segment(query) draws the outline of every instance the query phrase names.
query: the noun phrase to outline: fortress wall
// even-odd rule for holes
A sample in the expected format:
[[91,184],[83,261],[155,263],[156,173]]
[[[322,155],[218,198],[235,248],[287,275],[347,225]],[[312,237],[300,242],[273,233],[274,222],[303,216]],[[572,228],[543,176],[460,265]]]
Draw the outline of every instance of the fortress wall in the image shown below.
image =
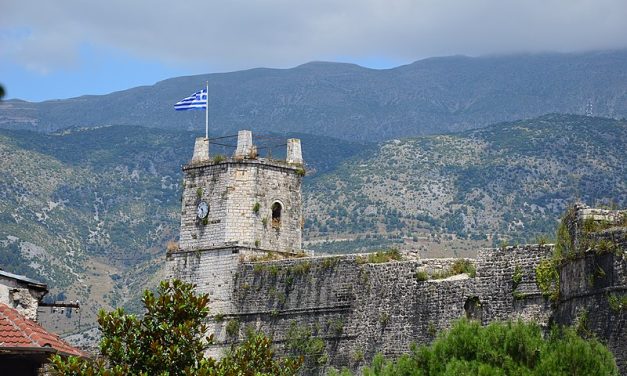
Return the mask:
[[[396,356],[408,351],[411,342],[430,342],[438,330],[449,326],[452,320],[464,316],[464,303],[468,296],[474,295],[472,279],[465,276],[457,276],[448,280],[418,281],[415,276],[416,269],[427,266],[436,270],[451,266],[455,259],[394,262],[379,264],[358,263],[355,256],[321,257],[241,264],[237,274],[234,296],[236,300],[236,312],[228,318],[237,319],[241,324],[240,337],[247,325],[262,330],[272,335],[275,342],[280,345],[285,344],[291,327],[308,330],[316,336],[325,340],[329,363],[336,367],[357,367],[364,361],[370,361],[376,352],[382,352],[389,356]],[[228,338],[224,330],[229,321],[225,320],[217,328],[218,338],[228,341],[236,338]]]
[[169,252],[166,256],[166,279],[177,278],[196,285],[196,293],[209,293],[209,307],[212,314],[234,311],[233,296],[234,280],[239,262],[239,249],[235,247],[227,247],[214,250]]
[[[616,228],[599,233],[596,238],[603,239],[612,239],[619,246],[610,252],[597,253],[592,251],[581,254],[562,265],[560,272],[560,301],[555,313],[555,322],[564,325],[573,325],[589,335],[593,334],[609,347],[616,358],[618,367],[623,374],[627,373],[627,304],[620,305],[621,299],[627,299],[627,260],[625,252],[627,248],[627,228]],[[614,305],[610,304],[610,299],[615,299]]]
[[[477,259],[477,289],[482,309],[482,322],[486,324],[492,321],[513,319],[534,320],[541,324],[548,325],[551,311],[550,303],[543,297],[536,284],[535,270],[540,261],[551,257],[553,250],[552,245],[526,245],[497,249],[483,249],[479,251]],[[513,277],[518,267],[522,277],[521,281],[516,285]]]
[[[611,254],[600,256],[590,254],[567,263],[562,270],[562,300],[556,312],[536,286],[535,270],[540,261],[551,256],[552,246],[527,245],[502,249],[486,249],[479,251],[476,261],[477,273],[476,278],[460,275],[441,280],[418,281],[416,270],[425,270],[431,273],[448,269],[456,259],[434,259],[368,264],[355,255],[331,257],[309,257],[262,262],[243,262],[241,255],[252,250],[237,247],[215,250],[172,253],[168,255],[168,276],[181,278],[198,284],[198,292],[210,293],[212,314],[220,314],[209,324],[217,340],[209,355],[218,356],[232,343],[242,340],[248,327],[263,331],[272,336],[281,352],[294,331],[305,332],[325,341],[326,366],[358,368],[368,363],[378,351],[389,357],[407,352],[411,343],[428,344],[435,338],[436,332],[449,327],[454,320],[466,316],[479,319],[485,324],[493,321],[512,319],[534,320],[547,327],[552,318],[561,323],[574,324],[580,312],[575,307],[587,306],[589,327],[609,344],[624,370],[625,314],[609,311],[606,290],[586,290],[580,282],[600,263],[607,266],[607,283],[614,293],[625,293],[625,259]],[[512,278],[518,266],[522,276],[520,283],[516,286]],[[227,328],[233,320],[238,323],[236,332],[229,334]],[[324,367],[306,374],[319,374]]]

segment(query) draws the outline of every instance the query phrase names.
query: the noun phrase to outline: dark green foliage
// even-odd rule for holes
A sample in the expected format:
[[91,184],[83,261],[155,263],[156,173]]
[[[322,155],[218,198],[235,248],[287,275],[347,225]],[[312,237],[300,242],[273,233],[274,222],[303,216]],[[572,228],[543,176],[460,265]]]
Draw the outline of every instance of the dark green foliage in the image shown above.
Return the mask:
[[474,321],[460,320],[450,330],[443,333],[429,346],[411,346],[411,352],[393,361],[384,359],[379,353],[373,360],[371,366],[363,369],[363,376],[374,376],[501,375],[618,375],[615,361],[609,350],[596,340],[584,340],[571,329],[554,329],[544,338],[541,330],[536,324],[519,322],[496,322],[484,327]]
[[[213,339],[206,336],[207,328],[204,322],[209,312],[207,306],[208,298],[206,294],[198,296],[194,294],[194,286],[178,280],[161,282],[156,295],[150,291],[144,292],[143,303],[146,311],[142,318],[127,314],[121,308],[109,313],[100,310],[98,320],[103,337],[100,344],[100,353],[107,361],[107,368],[118,370],[130,375],[182,375],[196,372],[199,368],[213,365],[213,359],[204,359],[204,351]],[[56,371],[63,375],[75,363],[65,362],[60,358],[54,357],[53,362]],[[103,364],[93,363],[85,360],[80,367],[86,371],[94,368],[98,369],[97,375],[104,372]]]

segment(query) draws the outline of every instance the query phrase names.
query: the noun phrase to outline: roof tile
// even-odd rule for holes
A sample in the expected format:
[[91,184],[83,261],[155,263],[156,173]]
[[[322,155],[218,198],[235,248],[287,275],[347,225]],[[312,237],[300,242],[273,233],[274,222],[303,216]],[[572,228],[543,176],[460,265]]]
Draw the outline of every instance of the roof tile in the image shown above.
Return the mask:
[[17,311],[4,304],[0,304],[0,348],[39,347],[51,347],[64,355],[85,356],[83,352],[71,346],[62,340],[58,336],[47,331],[37,323],[24,317]]

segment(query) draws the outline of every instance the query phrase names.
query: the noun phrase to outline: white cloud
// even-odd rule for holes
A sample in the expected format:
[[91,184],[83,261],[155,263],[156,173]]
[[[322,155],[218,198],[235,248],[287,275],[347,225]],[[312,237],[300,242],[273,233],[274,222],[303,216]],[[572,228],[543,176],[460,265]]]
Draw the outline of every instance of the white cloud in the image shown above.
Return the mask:
[[13,61],[41,72],[70,67],[76,59],[79,46],[85,43],[124,51],[132,56],[190,67],[202,67],[204,71],[231,70],[261,66],[286,67],[313,60],[334,60],[340,58],[357,62],[375,57],[393,61],[412,61],[422,57],[455,54],[475,55],[530,51],[573,51],[627,47],[627,2],[623,0],[303,0],[233,0],[225,1],[189,0],[177,2],[165,1],[113,0],[96,2],[77,0],[33,0],[29,1],[13,0],[3,5],[0,22],[4,30],[29,29],[31,34],[19,38],[3,36],[0,40],[0,53]]

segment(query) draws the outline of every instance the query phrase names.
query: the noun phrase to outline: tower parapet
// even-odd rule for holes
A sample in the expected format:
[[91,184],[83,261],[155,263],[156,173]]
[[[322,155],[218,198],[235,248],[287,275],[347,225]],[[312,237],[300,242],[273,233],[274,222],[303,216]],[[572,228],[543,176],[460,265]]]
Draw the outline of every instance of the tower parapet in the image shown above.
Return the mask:
[[195,140],[194,150],[192,159],[192,163],[196,163],[205,162],[209,160],[209,139],[202,137],[200,137]]

